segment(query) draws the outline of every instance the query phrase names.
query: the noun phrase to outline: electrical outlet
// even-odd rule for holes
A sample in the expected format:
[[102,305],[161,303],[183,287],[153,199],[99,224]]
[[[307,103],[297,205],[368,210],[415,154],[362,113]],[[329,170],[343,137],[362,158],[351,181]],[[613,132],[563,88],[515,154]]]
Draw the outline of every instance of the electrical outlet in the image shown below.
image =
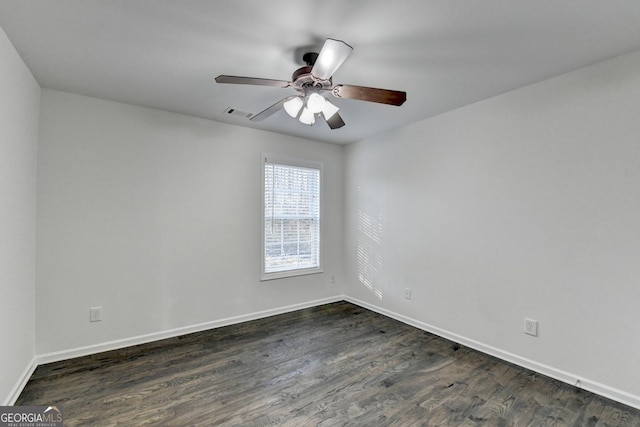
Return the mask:
[[332,274],[330,277],[330,283],[334,284],[335,283],[336,283],[335,275]]
[[529,335],[536,336],[537,336],[538,323],[536,320],[525,318],[524,329],[524,333]]
[[94,307],[90,308],[90,322],[97,322],[102,320],[102,307]]
[[405,288],[404,291],[404,298],[407,299],[411,299],[411,289],[409,288]]

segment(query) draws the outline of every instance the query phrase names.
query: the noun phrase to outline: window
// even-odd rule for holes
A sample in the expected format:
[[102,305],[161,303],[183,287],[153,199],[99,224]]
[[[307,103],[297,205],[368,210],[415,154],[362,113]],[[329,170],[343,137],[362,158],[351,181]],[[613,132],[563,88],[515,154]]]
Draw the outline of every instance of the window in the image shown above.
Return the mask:
[[321,192],[321,165],[298,162],[284,161],[264,155],[263,186],[263,235],[262,280],[321,272],[321,252],[320,247],[321,227],[320,214]]

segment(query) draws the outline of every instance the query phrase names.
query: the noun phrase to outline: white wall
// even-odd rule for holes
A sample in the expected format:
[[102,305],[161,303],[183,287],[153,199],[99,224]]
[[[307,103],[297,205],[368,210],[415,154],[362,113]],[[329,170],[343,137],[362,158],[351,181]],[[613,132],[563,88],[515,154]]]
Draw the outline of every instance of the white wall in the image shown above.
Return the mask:
[[[357,301],[500,356],[573,383],[580,377],[582,385],[640,408],[640,119],[640,53],[633,53],[435,117],[349,146],[346,161],[346,220],[347,294]],[[523,335],[523,320],[526,316],[539,321],[539,338]],[[412,300],[403,299],[403,288],[412,288]]]
[[[343,185],[343,147],[55,91],[42,90],[38,180],[37,353],[49,360],[130,343],[137,337],[157,338],[166,332],[182,332],[195,325],[207,327],[341,296]],[[325,273],[297,278],[260,282],[261,152],[324,162]],[[89,323],[89,307],[103,306],[103,321]],[[329,284],[331,273],[337,276],[337,284]]]
[[38,116],[40,93],[39,86],[3,32],[0,28],[0,306],[0,402],[4,405],[12,403],[20,384],[31,371],[35,354],[35,283],[36,177],[38,126]]

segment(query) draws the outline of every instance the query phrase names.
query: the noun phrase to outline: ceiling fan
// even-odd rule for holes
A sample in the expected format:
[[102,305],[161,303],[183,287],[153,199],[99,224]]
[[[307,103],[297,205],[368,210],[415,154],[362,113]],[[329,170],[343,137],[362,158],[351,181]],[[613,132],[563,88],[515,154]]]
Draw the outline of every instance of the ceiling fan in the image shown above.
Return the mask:
[[333,84],[332,76],[335,72],[351,53],[353,48],[344,42],[327,38],[319,54],[314,52],[309,52],[304,55],[303,59],[307,65],[296,70],[292,76],[292,81],[222,75],[215,78],[217,83],[241,84],[271,86],[283,88],[292,88],[299,92],[299,95],[288,96],[251,117],[251,121],[261,121],[283,108],[292,117],[307,125],[313,125],[318,117],[322,117],[331,129],[338,129],[346,124],[338,113],[339,108],[326,99],[323,94],[330,91],[334,97],[366,101],[398,106],[402,105],[406,100],[406,92],[350,85]]

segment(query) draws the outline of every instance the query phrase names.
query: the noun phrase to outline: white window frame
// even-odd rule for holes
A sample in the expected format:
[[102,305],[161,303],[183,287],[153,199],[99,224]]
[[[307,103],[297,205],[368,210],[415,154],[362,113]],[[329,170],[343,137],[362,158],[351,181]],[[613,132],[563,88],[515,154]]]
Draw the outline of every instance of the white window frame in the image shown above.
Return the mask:
[[[323,273],[324,250],[324,229],[323,222],[324,200],[323,196],[324,182],[324,177],[323,164],[318,162],[289,158],[273,154],[263,153],[261,160],[261,215],[260,219],[261,223],[261,281],[266,281],[276,279],[314,274]],[[318,267],[308,268],[301,268],[275,272],[265,272],[265,236],[266,232],[265,227],[265,168],[267,163],[279,164],[297,167],[317,169],[320,173],[320,202],[319,213],[320,217],[319,224],[320,228],[319,235],[319,260]]]

